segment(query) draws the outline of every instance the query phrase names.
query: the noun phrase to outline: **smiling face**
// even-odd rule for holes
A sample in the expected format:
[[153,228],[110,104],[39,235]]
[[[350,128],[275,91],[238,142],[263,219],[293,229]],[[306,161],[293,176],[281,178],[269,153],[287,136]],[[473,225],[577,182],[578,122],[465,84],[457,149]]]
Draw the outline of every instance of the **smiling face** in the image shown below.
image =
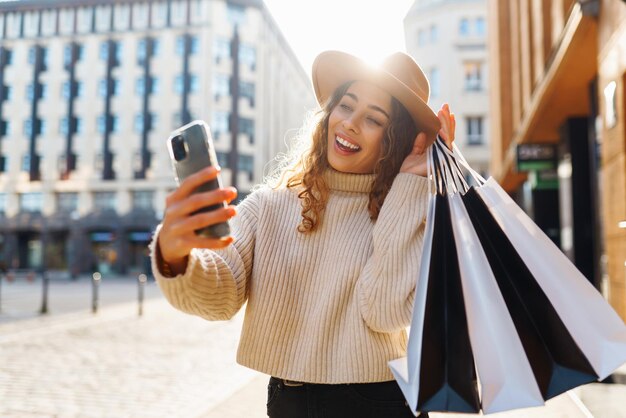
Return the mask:
[[352,84],[331,112],[328,123],[328,145],[327,156],[330,166],[334,169],[341,172],[362,174],[373,173],[374,169],[382,154],[383,148],[383,139],[390,123],[392,103],[391,95],[373,84],[361,81],[357,81]]

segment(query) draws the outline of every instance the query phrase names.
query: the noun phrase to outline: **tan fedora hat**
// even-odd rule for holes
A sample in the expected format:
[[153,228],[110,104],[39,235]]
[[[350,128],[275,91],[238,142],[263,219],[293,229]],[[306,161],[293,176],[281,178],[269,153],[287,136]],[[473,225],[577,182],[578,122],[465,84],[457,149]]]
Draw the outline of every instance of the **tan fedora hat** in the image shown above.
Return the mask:
[[425,132],[430,140],[430,142],[434,140],[440,128],[440,122],[433,110],[427,104],[429,97],[429,84],[425,75],[414,59],[405,53],[399,52],[392,54],[378,67],[371,67],[355,56],[339,51],[324,51],[317,56],[312,67],[312,80],[318,103],[322,106],[337,88],[347,82],[359,80],[369,81],[382,88],[399,101],[407,110],[412,117],[419,131]]

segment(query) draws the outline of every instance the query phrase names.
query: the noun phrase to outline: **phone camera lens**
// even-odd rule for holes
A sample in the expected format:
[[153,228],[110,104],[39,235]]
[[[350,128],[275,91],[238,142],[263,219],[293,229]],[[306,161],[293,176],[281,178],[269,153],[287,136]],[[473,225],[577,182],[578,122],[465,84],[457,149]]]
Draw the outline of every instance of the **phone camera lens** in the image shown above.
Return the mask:
[[171,140],[173,154],[176,161],[180,161],[186,158],[187,153],[185,149],[184,138],[180,135],[178,135]]

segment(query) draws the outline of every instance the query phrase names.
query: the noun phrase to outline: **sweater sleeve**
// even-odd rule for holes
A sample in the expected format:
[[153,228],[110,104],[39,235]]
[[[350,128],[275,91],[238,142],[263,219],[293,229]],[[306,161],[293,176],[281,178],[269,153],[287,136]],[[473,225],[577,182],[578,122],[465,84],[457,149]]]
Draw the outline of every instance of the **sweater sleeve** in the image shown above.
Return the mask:
[[174,277],[166,277],[159,269],[159,256],[156,246],[161,225],[157,227],[151,246],[152,271],[161,290],[168,301],[176,308],[184,312],[202,317],[209,320],[226,320],[232,318],[246,301],[248,285],[252,271],[257,220],[259,209],[259,193],[253,193],[237,206],[238,214],[230,221],[234,243],[225,249],[213,250],[194,248],[189,255],[187,267],[184,273]]
[[356,291],[362,317],[370,329],[377,332],[396,332],[408,326],[411,318],[417,280],[419,271],[428,202],[428,179],[409,173],[399,173],[395,179],[382,207],[373,230],[373,252],[358,280]]

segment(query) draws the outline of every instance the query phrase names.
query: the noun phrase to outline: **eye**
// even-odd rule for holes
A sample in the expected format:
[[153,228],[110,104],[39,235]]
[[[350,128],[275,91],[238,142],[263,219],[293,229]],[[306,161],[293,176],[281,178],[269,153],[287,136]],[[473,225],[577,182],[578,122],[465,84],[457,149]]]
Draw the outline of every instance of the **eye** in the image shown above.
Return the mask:
[[368,117],[367,119],[369,123],[371,123],[377,126],[383,126],[383,124],[378,120],[372,117]]
[[352,109],[353,108],[349,105],[345,103],[342,103],[339,105],[342,110],[351,111]]

